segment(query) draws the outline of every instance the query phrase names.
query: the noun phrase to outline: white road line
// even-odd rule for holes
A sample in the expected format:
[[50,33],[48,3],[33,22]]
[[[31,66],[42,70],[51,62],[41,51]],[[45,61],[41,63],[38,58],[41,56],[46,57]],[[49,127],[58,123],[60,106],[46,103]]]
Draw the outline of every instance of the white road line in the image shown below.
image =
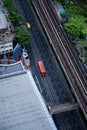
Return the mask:
[[42,94],[42,90],[40,84],[36,75],[35,74],[36,81],[38,85],[40,91]]

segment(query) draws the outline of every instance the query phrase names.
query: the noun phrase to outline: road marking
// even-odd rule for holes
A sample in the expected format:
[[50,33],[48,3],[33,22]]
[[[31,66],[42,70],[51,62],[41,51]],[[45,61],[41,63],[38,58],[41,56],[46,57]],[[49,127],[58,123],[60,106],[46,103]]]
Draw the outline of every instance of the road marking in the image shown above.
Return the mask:
[[40,84],[36,75],[35,74],[36,81],[38,85],[40,91],[42,94],[42,90]]

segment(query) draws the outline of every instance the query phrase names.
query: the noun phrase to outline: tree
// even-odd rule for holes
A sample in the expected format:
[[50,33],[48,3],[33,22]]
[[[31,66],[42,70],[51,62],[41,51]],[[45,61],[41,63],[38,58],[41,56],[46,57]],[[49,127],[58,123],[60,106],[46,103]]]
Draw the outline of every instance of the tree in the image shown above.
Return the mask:
[[82,15],[83,16],[84,15],[84,11],[83,8],[82,8],[78,6],[76,6],[70,2],[68,4],[67,2],[65,6],[64,6],[67,14],[68,16],[75,15]]
[[14,5],[14,0],[5,0],[3,1],[5,6],[7,7],[9,14],[9,16],[8,16],[11,22],[16,26],[20,25],[22,18],[18,13],[18,12]]
[[[16,26],[20,25],[20,24],[22,17],[19,15],[17,10],[12,8],[13,9],[9,8],[11,9],[10,12],[9,18],[14,25]],[[12,11],[11,12],[11,10],[12,10]]]
[[87,50],[87,41],[85,40],[79,40],[81,41],[77,41],[79,42],[75,45],[78,51],[80,52],[80,50],[84,48],[85,49]]
[[75,37],[80,37],[80,35],[87,35],[87,27],[85,23],[86,18],[83,17],[79,15],[74,15],[70,17],[69,18],[68,24],[67,22],[65,25],[64,25],[66,30],[70,36]]
[[25,27],[23,26],[18,27],[16,28],[16,32],[18,39],[19,45],[20,43],[22,47],[23,47],[27,45],[31,42],[30,37],[31,39],[31,34],[29,34],[29,33]]
[[4,6],[8,7],[12,6],[12,5],[14,1],[15,0],[3,0]]

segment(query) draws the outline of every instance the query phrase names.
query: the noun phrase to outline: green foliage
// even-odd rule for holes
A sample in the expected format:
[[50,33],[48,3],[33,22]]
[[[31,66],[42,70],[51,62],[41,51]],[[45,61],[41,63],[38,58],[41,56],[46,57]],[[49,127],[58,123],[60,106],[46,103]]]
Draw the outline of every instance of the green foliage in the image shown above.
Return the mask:
[[73,5],[70,1],[66,3],[65,8],[68,18],[68,23],[67,23],[64,25],[66,30],[70,36],[75,37],[80,37],[81,35],[84,36],[82,35],[87,35],[87,27],[86,22],[87,18],[84,17],[85,12],[81,7]]
[[73,5],[72,3],[68,3],[65,5],[65,9],[68,16],[75,15],[84,15],[84,11],[81,7]]
[[[62,3],[63,6],[65,4],[64,1],[65,0],[60,0],[61,3]],[[58,1],[60,1],[58,0],[56,0]]]
[[82,34],[82,35],[86,36],[87,34],[87,25],[84,24],[84,26],[81,32]]
[[70,0],[58,0],[56,1],[61,2],[62,6],[63,5],[67,4],[65,3],[69,4],[70,2]]
[[87,65],[87,49],[86,47],[85,54],[85,62]]
[[9,16],[8,16],[10,20],[14,25],[15,26],[21,25],[20,24],[20,23],[22,19],[23,18],[19,15],[17,10],[14,6],[14,1],[12,0],[4,0],[4,4],[7,8],[9,13]]
[[11,8],[10,9],[10,13],[9,18],[14,25],[16,26],[20,25],[20,23],[22,19],[22,18],[18,13],[18,11],[14,8],[15,9]]
[[85,49],[84,50],[85,54],[84,55],[85,62],[87,65],[87,40],[80,40],[75,46],[79,52],[80,54],[81,50]]
[[31,34],[29,34],[29,33],[25,27],[23,26],[18,27],[16,28],[16,32],[18,39],[18,41],[23,47],[31,42],[30,37],[31,39]]
[[80,37],[80,35],[87,35],[87,27],[85,23],[86,18],[85,18],[80,15],[74,15],[70,17],[69,18],[68,23],[67,23],[63,26],[65,26],[65,28],[70,36],[76,37]]
[[28,44],[30,43],[31,34],[29,34],[29,33],[26,28],[27,27],[21,26],[20,25],[22,18],[18,13],[18,12],[14,5],[14,0],[3,0],[4,6],[6,6],[8,10],[9,14],[9,16],[8,16],[10,20],[14,25],[16,28],[15,29],[18,40],[18,41],[21,45],[23,47]]
[[14,1],[15,0],[3,0],[4,6],[8,7],[12,6],[12,5]]
[[87,48],[87,41],[85,40],[80,40],[76,45],[77,50],[79,51],[84,48]]
[[87,4],[85,5],[84,6],[84,16],[87,17]]

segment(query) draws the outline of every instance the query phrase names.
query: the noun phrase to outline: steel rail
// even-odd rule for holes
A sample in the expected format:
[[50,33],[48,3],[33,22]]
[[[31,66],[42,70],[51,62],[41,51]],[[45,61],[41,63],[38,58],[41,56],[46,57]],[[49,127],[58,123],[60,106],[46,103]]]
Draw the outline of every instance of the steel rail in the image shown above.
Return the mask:
[[[47,10],[46,10],[49,9],[49,6],[47,6],[48,8],[45,8],[45,5],[43,5],[44,6],[44,11],[46,11],[45,13],[46,13],[47,16],[49,19],[50,22],[51,22],[52,25],[51,25],[54,30],[56,35],[57,34],[59,40],[61,41],[58,43],[61,44],[65,51],[66,51],[67,57],[68,57],[69,61],[71,63],[71,65],[73,68],[77,76],[75,76],[77,78],[78,77],[79,80],[83,88],[84,92],[87,94],[87,91],[86,88],[84,87],[85,84],[83,84],[84,82],[82,82],[83,75],[80,69],[79,69],[79,66],[77,66],[78,69],[78,71],[76,70],[76,67],[74,67],[74,63],[77,65],[77,62],[74,56],[73,56],[72,51],[71,52],[69,46],[67,46],[69,48],[68,51],[67,50],[66,46],[65,47],[63,42],[60,37],[55,26],[55,27],[53,22],[56,22],[54,21],[55,19],[51,19]],[[72,55],[72,59],[74,59],[74,63],[72,61],[70,56]],[[82,76],[80,79],[80,75]],[[69,52],[71,55],[69,55]],[[81,73],[80,75],[78,73]],[[44,1],[45,2],[45,0]],[[52,20],[54,20],[52,21]],[[83,80],[83,81],[85,81]],[[47,2],[47,1],[46,2]],[[63,35],[62,35],[63,36]],[[79,72],[78,72],[79,71]],[[87,85],[87,84],[86,85]]]
[[[40,15],[44,16],[42,18],[44,22],[46,27],[47,27],[48,31],[49,35],[50,33],[50,38],[52,36],[51,40],[54,42],[57,48],[56,47],[57,52],[60,52],[60,54],[58,53],[60,55],[61,55],[62,62],[68,66],[66,67],[70,67],[70,64],[69,66],[70,63],[73,64],[71,60],[68,53],[67,52],[67,51],[64,45],[59,36],[57,31],[58,31],[56,28],[55,28],[54,24],[51,19],[51,16],[49,16],[48,12],[44,6],[42,9],[42,5],[47,6],[43,4],[45,3],[40,3],[44,1],[39,1],[37,0],[36,5],[37,3],[37,8],[39,6],[38,10],[39,10]],[[73,78],[70,80],[73,80],[73,82],[76,88],[75,88],[77,91],[78,92],[76,93],[81,93],[83,98],[83,100],[81,97],[80,96],[80,101],[82,101],[82,103],[84,98],[84,102],[86,102],[87,102],[87,100],[85,100],[86,96],[84,97],[82,93],[81,91],[82,91],[80,87],[79,86],[79,91],[77,90],[78,84],[81,86],[79,82],[76,82],[76,78],[78,77],[75,78],[74,76],[77,76],[74,74],[74,75],[73,77],[69,72],[68,70],[69,75]],[[64,56],[65,58],[66,54],[65,57],[64,54],[61,54],[61,52],[64,53],[62,52],[66,53],[68,56],[68,58],[67,57],[66,58],[66,61],[64,61],[63,56]],[[66,63],[67,59],[69,58],[69,62],[67,65],[67,61]],[[70,72],[72,72],[73,74],[73,70],[71,71],[72,68],[70,68]],[[61,46],[59,42],[62,42],[62,48]],[[77,72],[75,68],[75,72],[76,71],[75,73]],[[54,33],[52,32],[54,29]],[[61,49],[65,48],[64,49],[64,50]],[[83,82],[81,81],[80,81],[81,83]],[[73,67],[74,65],[71,66]],[[84,107],[86,108],[85,105]],[[59,29],[59,31],[59,33],[60,31]],[[59,47],[59,51],[58,49]],[[79,95],[81,94],[77,94]]]

